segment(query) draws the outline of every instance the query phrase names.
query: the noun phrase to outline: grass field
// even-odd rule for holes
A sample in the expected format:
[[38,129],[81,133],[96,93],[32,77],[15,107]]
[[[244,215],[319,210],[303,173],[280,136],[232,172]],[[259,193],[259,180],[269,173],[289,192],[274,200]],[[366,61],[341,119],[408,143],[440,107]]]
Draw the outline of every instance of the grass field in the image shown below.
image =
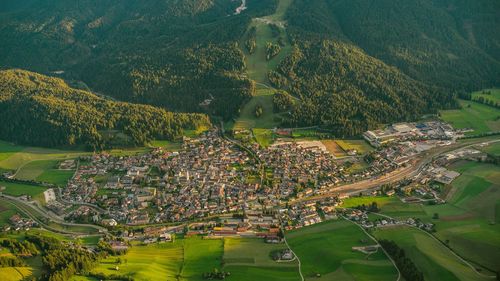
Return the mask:
[[252,130],[252,131],[256,141],[260,145],[264,147],[267,147],[273,143],[274,139],[274,133],[269,129],[262,129],[256,128]]
[[[280,124],[275,120],[276,114],[273,113],[273,109],[272,96],[274,94],[274,90],[270,89],[257,89],[256,95],[246,104],[245,104],[241,110],[240,115],[235,124],[234,127],[235,130],[240,130],[256,128],[261,129],[270,129],[275,127]],[[259,117],[255,117],[255,109],[257,105],[261,105],[263,109],[263,114]]]
[[482,97],[486,100],[490,100],[497,103],[500,103],[500,89],[487,89],[483,91],[479,91],[472,93],[472,98]]
[[299,280],[298,265],[296,261],[284,263],[278,263],[272,260],[270,253],[277,250],[287,249],[283,244],[265,244],[262,239],[250,239],[228,238],[224,240],[224,254],[225,270],[231,273],[231,280],[254,281],[252,280],[287,281]]
[[[245,58],[249,77],[259,83],[268,84],[267,74],[271,70],[275,69],[278,64],[291,52],[292,48],[291,44],[288,41],[288,37],[286,33],[286,29],[281,29],[281,36],[286,40],[286,45],[282,47],[280,53],[275,57],[268,61],[266,58],[266,43],[271,42],[276,44],[278,38],[273,38],[268,22],[280,23],[284,21],[286,11],[293,0],[279,0],[278,7],[275,13],[260,19],[253,19],[250,27],[256,26],[256,51],[252,54],[248,54],[245,49]],[[243,41],[240,46],[244,46]]]
[[356,150],[358,154],[364,154],[368,152],[373,150],[373,146],[372,148],[365,140],[336,140],[336,143],[345,151],[352,150]]
[[33,180],[55,184],[61,186],[65,186],[67,182],[73,175],[75,171],[63,170],[59,170],[58,167],[59,160],[39,160],[30,162],[23,166],[17,171],[16,176],[17,179],[28,180]]
[[343,149],[339,146],[335,140],[322,140],[322,142],[330,153],[334,155],[336,157],[343,157],[347,155]]
[[13,183],[2,181],[0,181],[0,186],[6,187],[5,188],[2,192],[5,194],[13,196],[29,195],[33,197],[34,197],[38,196],[44,192],[47,188],[41,186],[24,184]]
[[0,280],[5,281],[19,281],[30,278],[33,274],[33,269],[30,267],[6,267],[4,268],[0,268]]
[[436,235],[442,241],[448,240],[450,246],[460,254],[477,263],[494,270],[500,270],[500,235],[500,167],[488,164],[463,161],[453,164],[450,168],[463,174],[452,183],[452,188],[448,196],[448,204],[435,206],[424,206],[425,210],[430,217],[434,213],[440,214],[440,220],[434,221],[437,230]]
[[482,147],[479,149],[489,154],[495,155],[496,156],[500,156],[500,142],[495,142],[497,143],[494,143],[484,147]]
[[440,111],[440,113],[443,120],[452,124],[456,128],[462,129],[465,128],[470,128],[475,131],[467,134],[479,134],[494,131],[500,131],[500,110],[489,106],[477,103],[478,102],[460,100],[461,109]]
[[398,245],[404,249],[406,254],[424,274],[425,280],[489,280],[480,277],[470,268],[463,263],[451,253],[452,252],[439,242],[435,240],[422,231],[407,227],[394,227],[375,230],[374,235],[379,239],[394,240]]
[[[198,280],[202,280],[202,273],[211,271],[215,268],[221,268],[221,260],[223,252],[223,240],[205,240],[198,237],[183,239],[176,239],[173,243],[154,244],[145,246],[139,245],[133,246],[126,255],[121,256],[122,264],[116,264],[116,257],[110,257],[101,261],[101,263],[92,271],[108,275],[115,274],[130,276],[136,280]],[[117,272],[116,266],[120,267]]]
[[[381,251],[368,256],[365,254],[352,250],[352,246],[366,246],[375,244],[376,243],[363,233],[359,227],[350,222],[342,220],[343,221],[330,221],[292,231],[286,234],[287,240],[291,247],[301,259],[302,267],[302,271],[307,280],[397,280],[397,272],[391,262]],[[317,273],[321,274],[321,278],[315,278]]]

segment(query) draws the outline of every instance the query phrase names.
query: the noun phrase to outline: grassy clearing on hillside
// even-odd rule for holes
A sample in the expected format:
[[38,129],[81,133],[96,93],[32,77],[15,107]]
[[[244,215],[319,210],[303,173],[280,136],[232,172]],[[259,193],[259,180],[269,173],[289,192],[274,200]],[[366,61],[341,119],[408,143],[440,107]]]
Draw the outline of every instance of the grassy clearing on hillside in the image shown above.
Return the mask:
[[225,264],[224,269],[231,273],[231,279],[236,280],[251,281],[255,280],[284,281],[292,281],[299,280],[298,265],[296,261],[282,263],[278,263],[272,260],[271,256],[271,252],[278,250],[286,249],[286,246],[282,244],[267,244],[261,239],[226,238],[224,242],[224,260]]
[[398,245],[404,249],[406,254],[424,274],[425,280],[487,280],[479,276],[457,258],[444,246],[439,242],[430,237],[422,231],[407,227],[394,227],[390,228],[376,229],[373,234],[379,239],[394,240]]
[[475,131],[467,134],[473,134],[471,135],[495,131],[500,131],[500,110],[489,106],[477,103],[478,102],[460,100],[461,109],[453,110],[445,110],[440,112],[441,116],[443,120],[452,124],[456,128],[462,129],[465,128],[471,128]]
[[[34,161],[45,160],[62,160],[73,159],[78,157],[82,155],[88,155],[90,152],[74,151],[68,151],[55,149],[27,147],[12,154],[7,158],[0,161],[0,169],[9,170],[16,170],[21,167],[29,163]],[[0,154],[7,150],[12,150],[15,145],[6,144],[4,141],[0,148]]]
[[497,103],[500,103],[500,89],[487,89],[483,91],[479,91],[472,93],[472,98],[481,97],[482,97],[486,100],[490,100]]
[[[351,279],[362,280],[395,280],[397,276],[397,272],[388,258],[383,254],[375,254],[368,256],[360,252],[351,250],[353,246],[366,246],[375,244],[359,227],[350,222],[341,220],[343,221],[330,221],[292,231],[286,234],[287,240],[291,247],[301,260],[302,266],[302,270],[307,280],[314,280],[317,273],[321,274],[322,278],[316,280],[332,280],[332,275],[337,275],[340,269],[343,275],[348,275]],[[370,272],[372,274],[364,274]]]
[[[275,120],[276,116],[273,112],[272,94],[273,95],[275,90],[268,89],[258,89],[256,94],[248,103],[244,105],[242,109],[239,117],[236,121],[234,128],[236,130],[242,130],[255,128],[262,129],[270,129],[275,127],[279,125],[279,121]],[[260,117],[256,117],[255,113],[255,109],[257,105],[261,105],[263,109],[263,113]]]
[[20,146],[14,145],[10,143],[2,141],[0,141],[0,162],[8,158],[14,154],[24,149],[24,147]]

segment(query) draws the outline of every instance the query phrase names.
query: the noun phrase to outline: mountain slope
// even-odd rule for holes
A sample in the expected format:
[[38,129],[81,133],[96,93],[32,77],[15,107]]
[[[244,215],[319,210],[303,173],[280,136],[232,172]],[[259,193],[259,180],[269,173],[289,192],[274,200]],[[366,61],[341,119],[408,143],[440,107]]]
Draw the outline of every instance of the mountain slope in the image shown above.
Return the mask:
[[152,106],[132,104],[104,99],[88,92],[71,88],[62,79],[52,78],[31,72],[19,70],[0,71],[0,121],[0,138],[2,139],[30,145],[45,146],[84,144],[91,149],[109,148],[115,144],[126,145],[142,145],[156,138],[169,139],[174,139],[181,136],[183,129],[195,129],[201,126],[209,126],[208,116],[198,114],[172,113]]
[[213,99],[207,111],[226,118],[235,114],[242,103],[251,96],[252,83],[244,77],[244,56],[235,44],[248,25],[251,17],[265,14],[274,9],[276,4],[274,0],[252,1],[248,9],[240,15],[233,15],[236,7],[240,5],[240,1],[226,0],[112,0],[101,1],[87,0],[74,1],[52,0],[34,0],[24,5],[9,2],[4,10],[0,9],[0,35],[4,40],[0,47],[0,66],[27,69],[47,74],[57,70],[66,79],[82,80],[94,90],[127,101],[159,105],[170,110],[194,112],[207,110],[198,105],[206,99]]
[[312,2],[304,0],[295,0],[288,14],[289,25],[294,38],[299,41],[304,40],[327,40],[334,39],[353,44],[361,48],[368,54],[396,67],[413,78],[432,85],[455,89],[473,89],[484,88],[500,84],[500,10],[500,2],[493,0],[447,0],[443,1],[429,0],[404,0],[400,1],[380,0],[320,0]]

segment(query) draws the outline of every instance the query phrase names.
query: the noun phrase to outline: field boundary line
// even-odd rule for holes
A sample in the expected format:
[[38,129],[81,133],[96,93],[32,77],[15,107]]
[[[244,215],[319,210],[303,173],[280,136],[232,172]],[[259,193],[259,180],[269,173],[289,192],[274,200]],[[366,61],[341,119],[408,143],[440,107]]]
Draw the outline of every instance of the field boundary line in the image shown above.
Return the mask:
[[301,268],[301,263],[300,259],[296,253],[292,250],[288,243],[285,236],[283,239],[285,244],[291,252],[296,258],[298,262],[299,276],[300,274],[301,280],[301,281],[305,281],[305,279],[302,273]]

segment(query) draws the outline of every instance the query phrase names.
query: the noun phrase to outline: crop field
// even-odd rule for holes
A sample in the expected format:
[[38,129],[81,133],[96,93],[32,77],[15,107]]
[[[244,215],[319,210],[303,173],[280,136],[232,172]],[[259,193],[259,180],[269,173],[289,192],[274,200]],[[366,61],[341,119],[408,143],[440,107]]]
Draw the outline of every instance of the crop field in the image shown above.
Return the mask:
[[471,128],[475,132],[467,133],[472,135],[484,133],[492,131],[500,131],[500,110],[489,106],[478,103],[477,102],[460,100],[461,109],[441,111],[441,118],[445,121],[451,123],[456,128],[462,129],[465,128]]
[[344,151],[353,150],[357,150],[358,154],[364,154],[368,152],[373,150],[373,146],[372,148],[365,140],[336,140],[336,142]]
[[425,280],[488,280],[475,273],[473,270],[453,255],[451,251],[439,242],[435,240],[427,234],[419,230],[403,226],[380,229],[374,231],[374,235],[379,239],[385,239],[395,241],[400,247],[404,249],[406,254],[424,274]]
[[251,238],[247,239],[233,238],[226,238],[224,242],[224,254],[225,270],[231,272],[231,279],[237,280],[250,281],[255,280],[286,281],[299,280],[298,265],[296,261],[279,263],[272,260],[271,255],[273,251],[286,249],[285,244],[267,244],[261,239]]
[[[234,128],[236,130],[241,130],[257,128],[260,129],[270,129],[275,127],[280,124],[276,119],[275,121],[276,114],[273,113],[273,109],[272,96],[274,94],[274,90],[270,89],[257,89],[257,93],[248,103],[244,105],[242,109],[239,117],[236,121]],[[263,109],[263,113],[260,117],[256,117],[255,113],[255,109],[257,105],[261,105]]]
[[[375,244],[359,227],[348,221],[330,221],[292,231],[286,234],[287,239],[290,246],[300,258],[302,265],[302,271],[305,276],[306,280],[335,280],[339,279],[346,280],[397,280],[397,273],[396,269],[387,257],[381,252],[369,255],[364,254],[360,252],[351,250],[355,246],[367,246]],[[321,279],[316,277],[317,273],[321,275]]]

